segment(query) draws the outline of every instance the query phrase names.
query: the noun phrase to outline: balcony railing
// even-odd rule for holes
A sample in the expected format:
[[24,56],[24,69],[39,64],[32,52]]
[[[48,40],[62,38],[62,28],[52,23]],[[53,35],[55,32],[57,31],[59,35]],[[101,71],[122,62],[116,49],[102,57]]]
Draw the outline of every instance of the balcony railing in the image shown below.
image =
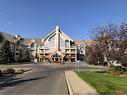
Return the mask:
[[30,50],[36,50],[36,48],[35,47],[31,47]]
[[76,49],[78,47],[76,46],[69,46],[64,48],[71,49]]
[[48,47],[44,46],[39,46],[39,49],[50,49]]
[[76,51],[72,51],[68,50],[70,51],[65,51],[65,53],[76,53]]
[[48,51],[44,51],[44,53],[49,53],[49,49]]

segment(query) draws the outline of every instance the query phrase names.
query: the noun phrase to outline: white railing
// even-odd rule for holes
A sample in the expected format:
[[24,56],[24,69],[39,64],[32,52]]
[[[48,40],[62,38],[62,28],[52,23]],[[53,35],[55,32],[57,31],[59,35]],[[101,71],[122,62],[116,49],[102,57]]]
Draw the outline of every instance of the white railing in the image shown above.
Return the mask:
[[30,50],[36,50],[36,47],[31,47]]
[[47,47],[43,46],[39,46],[39,49],[50,49]]
[[76,46],[69,46],[64,48],[68,49],[76,49],[78,47]]

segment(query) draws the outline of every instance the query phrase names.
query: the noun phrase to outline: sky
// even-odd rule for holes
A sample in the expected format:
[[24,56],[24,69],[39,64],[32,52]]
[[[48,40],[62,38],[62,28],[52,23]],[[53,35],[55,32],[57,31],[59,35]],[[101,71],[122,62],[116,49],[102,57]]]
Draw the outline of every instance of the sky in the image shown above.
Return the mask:
[[21,37],[38,38],[45,37],[46,35],[55,29],[55,26],[59,26],[63,32],[64,32],[72,38],[72,39],[77,40],[89,40],[90,38],[91,33],[92,29],[96,27],[98,25],[103,25],[111,21],[111,22],[116,23],[118,24],[127,19],[127,0],[0,0],[0,31],[8,33],[13,35],[17,34],[23,36]]

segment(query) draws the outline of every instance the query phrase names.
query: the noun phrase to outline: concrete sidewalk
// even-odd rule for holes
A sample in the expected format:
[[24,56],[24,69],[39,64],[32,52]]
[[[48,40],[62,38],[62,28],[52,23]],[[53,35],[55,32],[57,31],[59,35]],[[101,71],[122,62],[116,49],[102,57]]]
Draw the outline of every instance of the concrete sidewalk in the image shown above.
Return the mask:
[[68,87],[70,95],[99,95],[95,89],[89,85],[84,81],[78,77],[78,76],[75,72],[71,71],[65,71],[65,75]]

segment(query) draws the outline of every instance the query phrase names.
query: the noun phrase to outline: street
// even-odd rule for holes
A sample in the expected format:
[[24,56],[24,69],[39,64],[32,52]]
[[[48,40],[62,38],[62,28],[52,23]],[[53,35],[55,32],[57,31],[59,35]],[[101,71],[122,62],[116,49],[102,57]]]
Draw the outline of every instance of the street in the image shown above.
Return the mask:
[[[0,85],[0,94],[32,94],[64,94],[68,95],[68,89],[67,87],[65,78],[64,73],[65,70],[73,70],[75,69],[75,65],[73,64],[63,65],[57,64],[49,65],[35,64],[31,64],[27,65],[27,64],[25,65],[19,65],[22,67],[30,67],[34,68],[34,70],[30,72],[22,74],[17,75],[11,78],[9,78],[9,80],[1,84]],[[80,65],[80,69],[85,70],[86,70],[96,69],[101,70],[105,68],[100,68],[92,67],[88,66]],[[18,64],[17,66],[19,67]]]

